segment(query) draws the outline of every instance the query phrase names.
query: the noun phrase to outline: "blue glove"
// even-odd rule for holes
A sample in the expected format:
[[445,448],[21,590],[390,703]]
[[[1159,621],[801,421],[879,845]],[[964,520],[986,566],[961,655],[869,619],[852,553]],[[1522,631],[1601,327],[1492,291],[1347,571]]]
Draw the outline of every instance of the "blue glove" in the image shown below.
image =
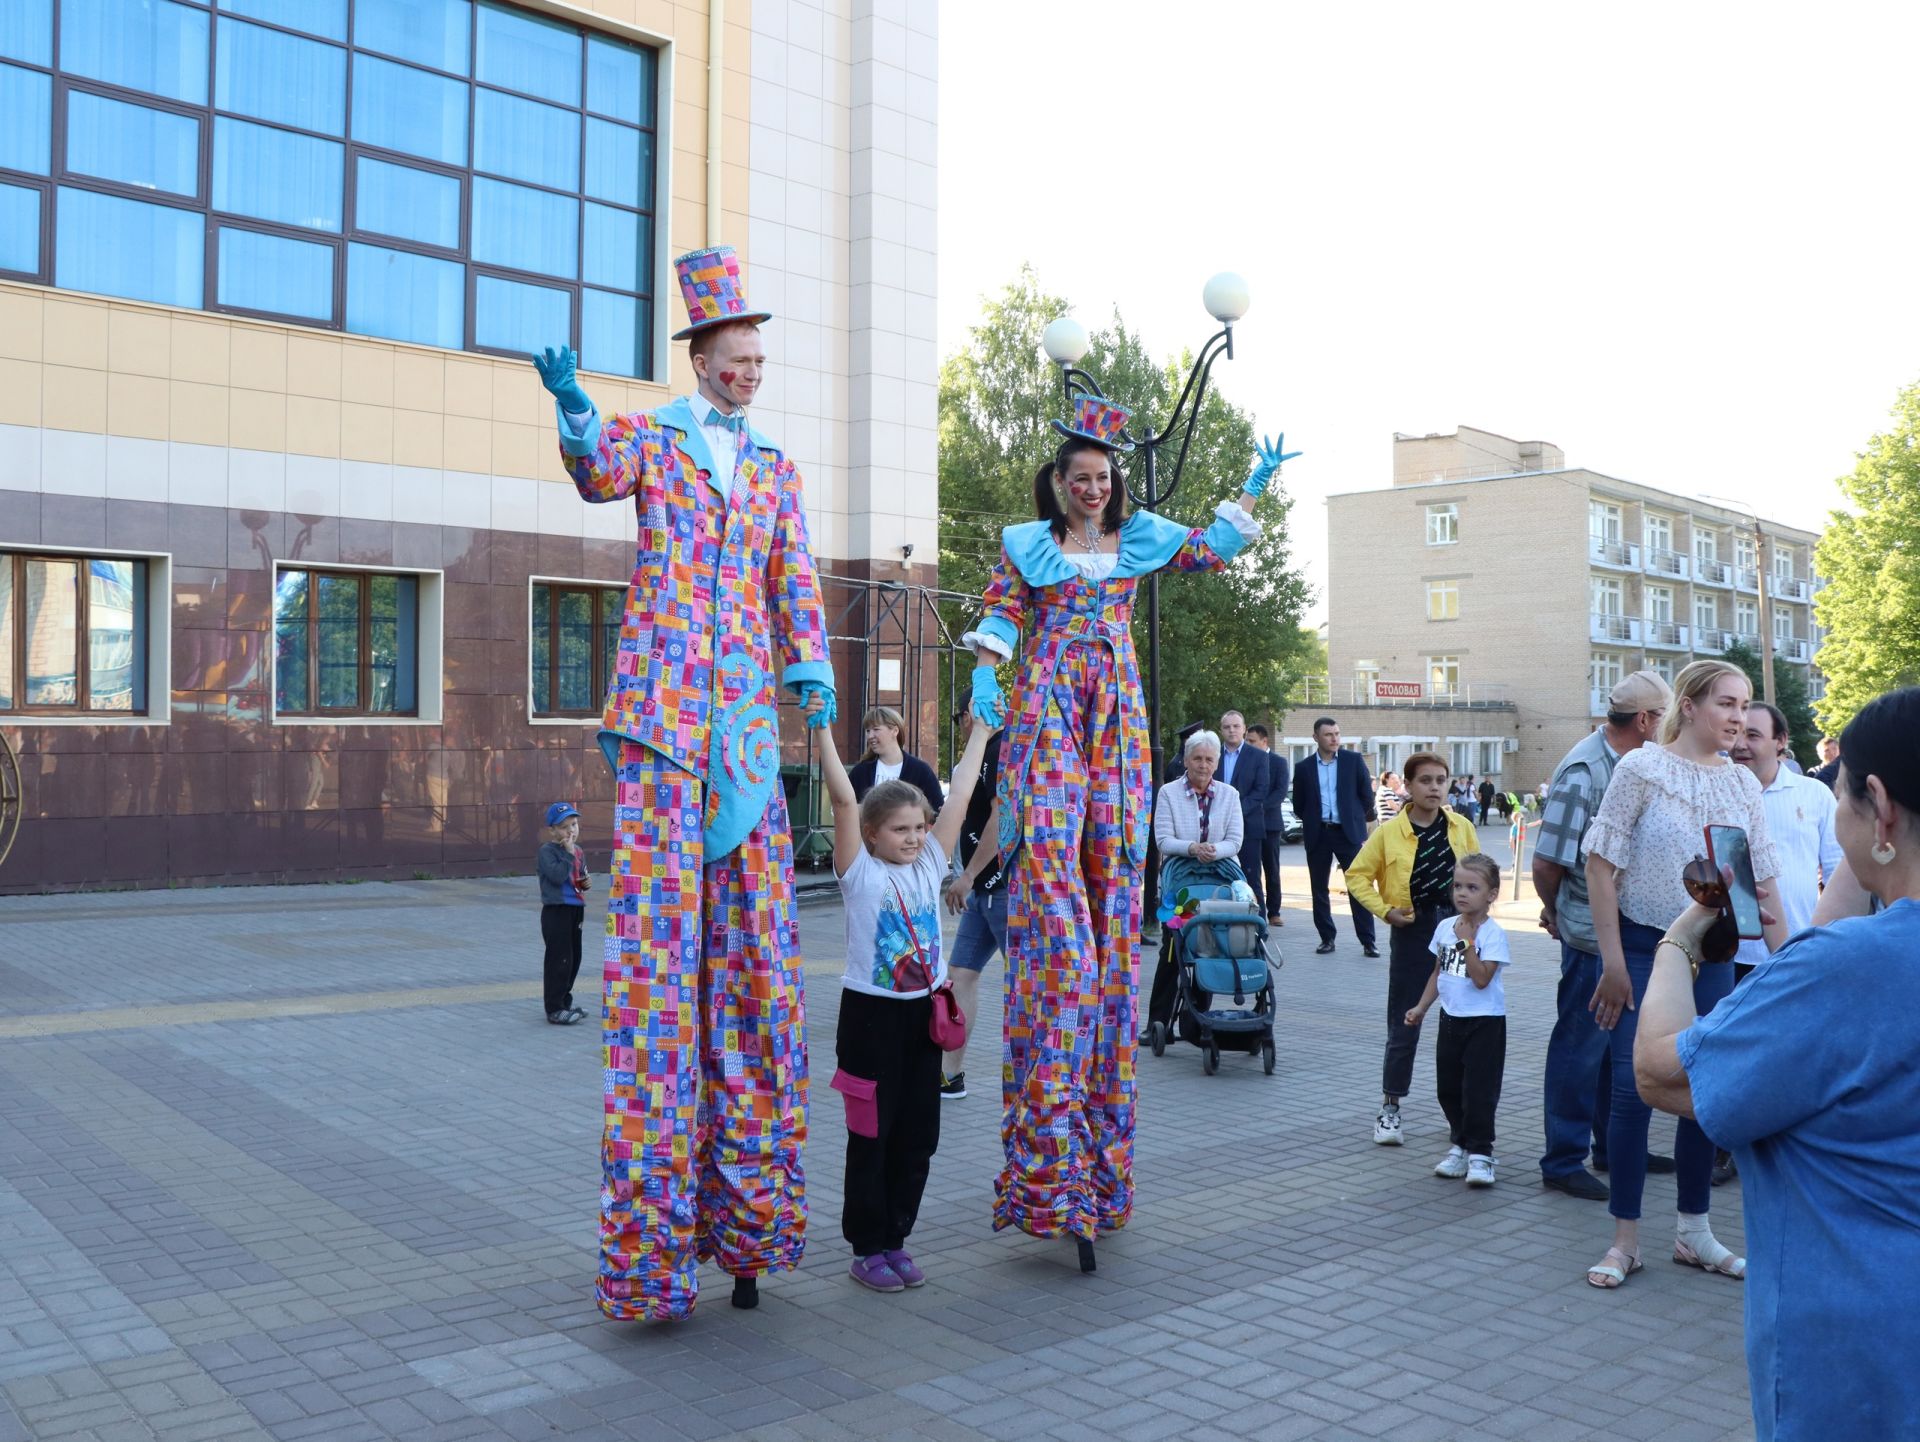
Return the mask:
[[576,379],[577,354],[564,344],[558,351],[548,347],[542,354],[530,357],[545,387],[556,399],[564,411],[576,414],[593,412],[595,407]]
[[1280,433],[1270,442],[1262,440],[1256,443],[1257,461],[1243,489],[1246,493],[1257,497],[1262,495],[1284,462],[1299,456],[1301,452],[1283,453],[1284,433]]
[[803,709],[810,704],[814,696],[822,697],[822,705],[818,711],[805,716],[807,726],[812,729],[822,729],[832,724],[837,718],[837,704],[835,687],[827,683],[818,681],[803,681],[798,686],[798,698]]
[[1004,702],[994,665],[978,664],[972,674],[970,711],[973,716],[989,726],[998,729],[1004,724]]

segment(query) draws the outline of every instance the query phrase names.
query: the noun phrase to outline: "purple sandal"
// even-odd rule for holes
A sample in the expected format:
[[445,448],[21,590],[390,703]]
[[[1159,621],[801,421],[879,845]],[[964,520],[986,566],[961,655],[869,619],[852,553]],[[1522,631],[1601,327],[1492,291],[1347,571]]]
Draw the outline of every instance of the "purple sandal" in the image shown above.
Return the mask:
[[924,1272],[917,1266],[910,1254],[903,1250],[890,1250],[881,1254],[884,1259],[906,1288],[914,1288],[924,1285],[926,1280]]
[[884,1293],[896,1293],[905,1290],[908,1285],[890,1264],[886,1254],[876,1254],[865,1257],[855,1257],[848,1274],[858,1283],[871,1290]]

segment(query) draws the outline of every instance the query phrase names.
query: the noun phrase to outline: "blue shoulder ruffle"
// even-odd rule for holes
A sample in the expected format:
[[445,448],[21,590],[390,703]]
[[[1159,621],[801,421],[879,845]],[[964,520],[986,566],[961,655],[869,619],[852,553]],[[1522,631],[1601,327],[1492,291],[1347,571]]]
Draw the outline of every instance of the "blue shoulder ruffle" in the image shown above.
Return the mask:
[[1121,529],[1120,557],[1114,576],[1138,576],[1157,571],[1171,561],[1188,539],[1191,528],[1156,513],[1144,511],[1133,512]]

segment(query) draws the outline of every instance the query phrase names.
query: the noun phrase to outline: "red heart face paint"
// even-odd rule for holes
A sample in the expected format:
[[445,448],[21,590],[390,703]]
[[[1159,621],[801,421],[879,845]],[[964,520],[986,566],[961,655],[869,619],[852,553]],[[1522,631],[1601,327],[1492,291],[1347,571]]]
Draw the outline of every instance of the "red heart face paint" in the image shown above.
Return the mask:
[[718,374],[718,379],[723,386],[731,387],[737,379],[738,372],[730,369],[722,369]]

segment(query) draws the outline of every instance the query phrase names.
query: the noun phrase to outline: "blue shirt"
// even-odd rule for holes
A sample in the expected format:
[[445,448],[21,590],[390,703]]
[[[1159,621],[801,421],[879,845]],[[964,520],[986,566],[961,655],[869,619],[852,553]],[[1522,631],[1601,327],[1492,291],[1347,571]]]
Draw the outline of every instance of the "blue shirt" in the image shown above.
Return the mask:
[[1321,805],[1321,817],[1324,822],[1336,823],[1340,820],[1337,798],[1338,750],[1330,761],[1316,755]]
[[1854,918],[1796,935],[1715,1008],[1676,1039],[1699,1124],[1718,1144],[1734,1151],[1742,1180],[1749,1258],[1744,1300],[1751,1393],[1758,1442],[1909,1436],[1920,1410],[1920,1312],[1909,1295],[1920,1270],[1920,1009],[1913,1003],[1920,974],[1920,903],[1904,899],[1877,916]]
[[1244,742],[1242,746],[1228,750],[1223,747],[1221,754],[1220,769],[1220,779],[1230,785],[1234,784],[1234,777],[1237,772],[1238,763],[1246,748]]

